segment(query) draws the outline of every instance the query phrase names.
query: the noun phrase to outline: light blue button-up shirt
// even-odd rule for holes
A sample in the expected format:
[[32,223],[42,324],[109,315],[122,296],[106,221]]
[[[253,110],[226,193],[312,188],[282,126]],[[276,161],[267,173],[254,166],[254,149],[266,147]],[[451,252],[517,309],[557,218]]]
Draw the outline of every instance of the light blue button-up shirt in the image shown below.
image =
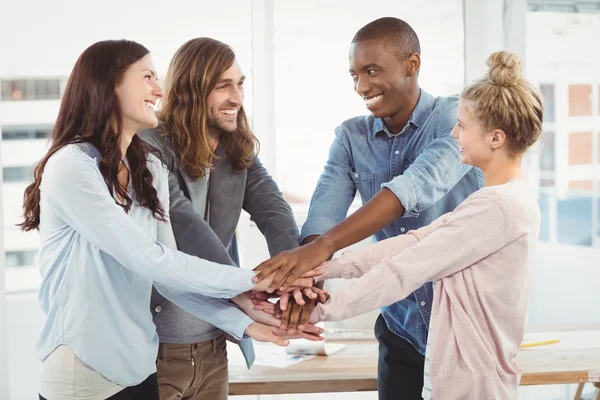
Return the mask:
[[[442,215],[451,211],[473,192],[483,186],[483,177],[480,170],[462,163],[456,140],[449,135],[456,123],[458,97],[435,97],[421,90],[420,98],[407,124],[397,136],[388,130],[382,119],[365,116],[358,117],[345,121],[336,129],[334,141],[330,148],[329,157],[312,198],[307,219],[302,229],[301,240],[308,236],[323,234],[345,218],[357,190],[364,204],[382,188],[388,188],[396,195],[405,209],[404,215],[374,235],[376,240],[383,240],[427,225]],[[408,340],[423,355],[425,351],[433,294],[430,282],[407,298],[382,309],[382,313],[390,330]]]
[[[99,152],[90,144],[72,144],[61,149],[50,158],[42,175],[40,210],[40,230],[41,244],[39,259],[42,281],[39,293],[40,304],[47,317],[37,347],[37,355],[43,361],[58,345],[66,345],[84,362],[111,381],[123,386],[136,386],[156,371],[155,363],[159,341],[149,306],[153,282],[161,294],[187,311],[215,325],[239,339],[243,338],[245,329],[253,321],[240,310],[227,304],[226,300],[252,288],[254,272],[230,266],[213,263],[171,249],[156,241],[158,221],[152,216],[152,212],[135,201],[129,213],[125,213],[108,191],[98,166]],[[165,210],[169,211],[168,170],[155,157],[149,156],[148,164],[158,196]],[[130,188],[129,196],[134,198]]]

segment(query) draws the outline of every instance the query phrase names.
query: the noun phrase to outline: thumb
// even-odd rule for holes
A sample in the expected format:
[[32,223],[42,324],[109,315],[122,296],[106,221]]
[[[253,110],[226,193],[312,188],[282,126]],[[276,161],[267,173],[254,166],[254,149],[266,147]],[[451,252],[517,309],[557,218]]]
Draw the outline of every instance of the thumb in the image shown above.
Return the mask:
[[280,346],[284,347],[289,345],[290,341],[281,337],[277,336],[271,331],[269,336],[268,341]]

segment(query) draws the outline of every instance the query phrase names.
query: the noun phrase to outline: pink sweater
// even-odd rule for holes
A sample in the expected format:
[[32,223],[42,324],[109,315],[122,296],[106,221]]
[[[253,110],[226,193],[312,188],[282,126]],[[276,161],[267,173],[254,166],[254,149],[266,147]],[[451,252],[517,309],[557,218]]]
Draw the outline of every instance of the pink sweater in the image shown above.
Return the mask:
[[483,188],[471,195],[452,212],[442,216],[428,226],[378,243],[357,251],[349,252],[325,265],[325,274],[317,280],[336,278],[357,279],[333,295],[329,301],[316,307],[311,320],[335,321],[345,319],[399,301],[427,282],[435,281],[431,320],[432,329],[429,333],[430,377],[433,387],[431,399],[515,399],[521,372],[515,359],[523,338],[534,252],[540,225],[540,213],[536,198],[523,181],[514,180],[505,184]]

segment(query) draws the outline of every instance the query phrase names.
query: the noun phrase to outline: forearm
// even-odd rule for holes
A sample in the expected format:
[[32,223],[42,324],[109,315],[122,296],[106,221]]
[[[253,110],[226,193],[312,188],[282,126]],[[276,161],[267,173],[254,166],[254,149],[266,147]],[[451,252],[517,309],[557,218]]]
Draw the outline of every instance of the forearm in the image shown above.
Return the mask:
[[404,214],[404,208],[394,193],[387,189],[383,189],[373,197],[373,198],[351,215],[324,234],[316,239],[314,239],[327,248],[332,254],[339,250],[358,242],[374,234],[387,226]]

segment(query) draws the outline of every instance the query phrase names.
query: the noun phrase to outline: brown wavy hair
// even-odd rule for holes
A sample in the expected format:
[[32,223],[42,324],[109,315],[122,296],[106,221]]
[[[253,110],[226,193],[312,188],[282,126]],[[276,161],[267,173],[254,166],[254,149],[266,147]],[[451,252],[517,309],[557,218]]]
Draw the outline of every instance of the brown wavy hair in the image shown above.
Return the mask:
[[[115,88],[122,81],[125,71],[133,64],[148,54],[149,50],[136,42],[124,40],[112,41],[100,41],[87,48],[79,57],[68,80],[60,107],[56,123],[51,133],[51,146],[34,170],[34,181],[26,189],[24,195],[24,221],[18,225],[25,231],[39,229],[40,219],[40,186],[45,166],[51,156],[66,145],[77,143],[90,143],[101,153],[99,168],[109,191],[113,196],[115,190],[120,197],[124,199],[124,204],[117,203],[127,212],[131,208],[132,200],[118,180],[118,170],[122,157],[120,146],[121,128],[121,115]],[[165,214],[153,184],[153,177],[146,165],[149,147],[135,134],[126,154],[129,162],[131,182],[136,199],[143,206],[151,210],[155,218],[165,221]]]
[[[195,179],[204,176],[206,168],[212,168],[212,159],[216,156],[211,146],[208,125],[208,117],[207,98],[217,84],[223,73],[235,63],[235,53],[230,46],[211,38],[202,37],[189,40],[178,49],[171,61],[164,83],[164,94],[158,115],[160,121],[159,130],[162,135],[169,138],[178,156],[181,165],[191,177]],[[220,137],[220,145],[224,146],[225,154],[237,172],[249,168],[258,154],[259,144],[251,129],[242,104],[237,117],[237,131]]]

